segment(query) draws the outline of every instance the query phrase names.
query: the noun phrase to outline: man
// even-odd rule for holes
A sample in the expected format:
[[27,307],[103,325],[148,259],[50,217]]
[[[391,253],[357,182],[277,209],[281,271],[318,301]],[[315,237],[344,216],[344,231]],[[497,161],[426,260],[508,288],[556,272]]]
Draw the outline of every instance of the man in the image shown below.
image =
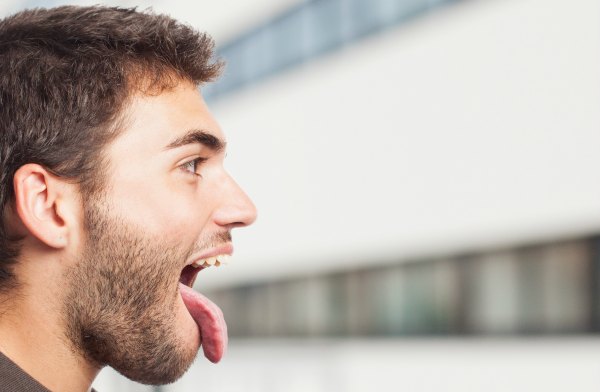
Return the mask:
[[201,269],[222,263],[232,252],[231,229],[253,223],[256,213],[253,204],[223,168],[225,145],[223,134],[204,103],[197,87],[217,77],[221,64],[211,60],[213,44],[210,38],[166,16],[126,9],[98,7],[64,7],[24,11],[0,21],[0,196],[2,219],[0,230],[0,391],[88,391],[101,368],[108,364],[130,379],[150,385],[175,382],[188,368],[202,345],[205,356],[214,363],[220,360],[227,343],[226,327],[218,307],[190,288]]

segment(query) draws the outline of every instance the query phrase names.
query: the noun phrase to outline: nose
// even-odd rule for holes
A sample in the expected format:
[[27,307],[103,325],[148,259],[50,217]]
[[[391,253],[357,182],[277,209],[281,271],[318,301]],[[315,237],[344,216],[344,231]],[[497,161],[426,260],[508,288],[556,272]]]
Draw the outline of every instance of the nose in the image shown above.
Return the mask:
[[248,196],[230,176],[226,176],[225,186],[219,196],[220,201],[219,206],[214,212],[213,218],[215,223],[228,229],[247,226],[251,224],[256,220],[257,212],[255,205]]

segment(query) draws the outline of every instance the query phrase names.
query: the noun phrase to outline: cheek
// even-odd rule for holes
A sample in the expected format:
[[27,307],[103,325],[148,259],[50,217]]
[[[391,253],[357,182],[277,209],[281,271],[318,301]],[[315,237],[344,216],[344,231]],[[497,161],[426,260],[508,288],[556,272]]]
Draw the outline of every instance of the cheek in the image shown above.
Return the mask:
[[175,191],[173,187],[163,187],[159,189],[149,187],[139,186],[134,190],[122,190],[116,199],[116,206],[119,210],[119,214],[140,227],[148,234],[163,238],[173,239],[179,241],[192,241],[197,238],[209,221],[210,209],[209,205],[203,205],[201,195],[190,188]]
[[199,205],[194,204],[184,198],[172,198],[170,203],[165,203],[160,200],[149,200],[149,203],[155,202],[153,208],[149,210],[147,220],[151,221],[151,224],[155,232],[169,237],[179,241],[195,240],[203,230],[208,221],[208,216]]

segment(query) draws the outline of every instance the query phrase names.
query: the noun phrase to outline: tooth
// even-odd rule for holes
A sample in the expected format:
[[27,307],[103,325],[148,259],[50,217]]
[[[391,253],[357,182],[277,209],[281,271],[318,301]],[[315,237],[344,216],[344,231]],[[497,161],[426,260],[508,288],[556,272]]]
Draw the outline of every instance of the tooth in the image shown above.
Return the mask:
[[222,255],[218,257],[221,264],[228,264],[230,259],[230,256],[228,255]]
[[216,257],[210,257],[205,261],[210,265],[214,265],[216,261]]
[[196,261],[195,260],[192,264],[193,266],[197,268],[200,267],[201,263],[200,265],[200,260]]

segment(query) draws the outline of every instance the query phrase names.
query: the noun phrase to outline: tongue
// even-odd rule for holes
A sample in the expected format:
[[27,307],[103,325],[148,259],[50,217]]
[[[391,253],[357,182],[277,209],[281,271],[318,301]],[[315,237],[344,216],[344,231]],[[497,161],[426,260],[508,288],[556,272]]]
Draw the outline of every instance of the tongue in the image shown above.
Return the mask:
[[228,337],[227,336],[227,327],[222,312],[218,306],[205,297],[184,284],[180,283],[179,285],[182,298],[185,305],[198,326],[200,331],[203,350],[205,357],[212,362],[216,363],[220,361],[226,349]]

